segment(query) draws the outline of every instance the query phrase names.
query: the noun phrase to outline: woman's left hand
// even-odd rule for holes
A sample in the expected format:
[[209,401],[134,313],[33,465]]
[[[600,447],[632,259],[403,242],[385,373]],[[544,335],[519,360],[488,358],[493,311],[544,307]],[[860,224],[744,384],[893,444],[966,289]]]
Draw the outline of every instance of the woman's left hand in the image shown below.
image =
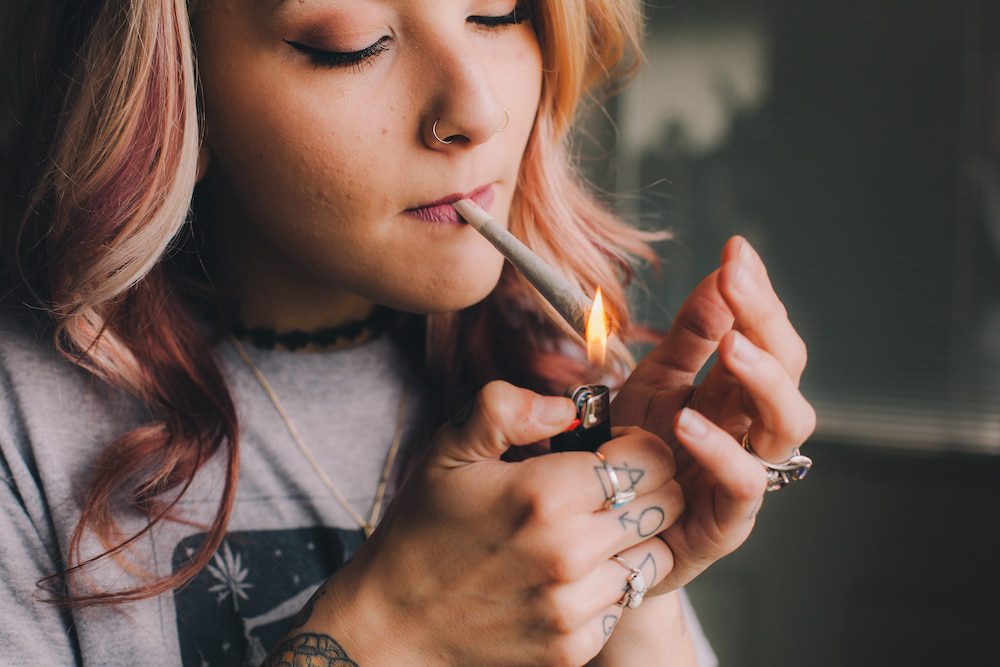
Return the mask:
[[[654,433],[674,447],[678,481],[684,492],[687,507],[683,515],[660,535],[672,550],[676,566],[654,594],[664,593],[687,584],[712,563],[735,550],[750,534],[765,491],[767,479],[765,468],[741,447],[739,440],[748,430],[754,451],[765,460],[784,461],[814,432],[816,413],[797,388],[806,363],[806,349],[772,287],[760,257],[745,239],[733,236],[724,246],[721,267],[704,279],[686,299],[667,335],[627,379],[612,405],[612,422],[617,426],[636,425]],[[701,384],[694,386],[696,376],[717,349],[719,357]]]

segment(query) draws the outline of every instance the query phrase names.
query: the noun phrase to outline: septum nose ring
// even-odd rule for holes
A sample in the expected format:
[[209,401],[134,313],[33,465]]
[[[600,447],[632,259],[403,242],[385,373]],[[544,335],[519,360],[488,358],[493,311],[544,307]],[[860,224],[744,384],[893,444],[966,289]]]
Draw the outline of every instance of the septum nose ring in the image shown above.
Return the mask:
[[[439,117],[432,125],[432,134],[437,141],[443,144],[451,144],[455,140],[445,140],[440,137],[436,131],[436,128],[440,119]],[[505,120],[503,124],[494,134],[502,132],[508,127],[510,118],[508,111],[504,108]]]

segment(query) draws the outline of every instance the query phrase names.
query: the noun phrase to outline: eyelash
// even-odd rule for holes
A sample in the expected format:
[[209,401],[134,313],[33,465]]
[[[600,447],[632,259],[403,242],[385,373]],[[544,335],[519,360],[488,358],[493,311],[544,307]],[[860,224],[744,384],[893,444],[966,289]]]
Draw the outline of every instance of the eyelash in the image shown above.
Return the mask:
[[[309,55],[313,65],[317,67],[362,69],[364,65],[373,64],[374,59],[389,48],[386,43],[391,39],[387,36],[382,38],[370,46],[356,52],[334,52],[322,50],[289,40],[284,40],[292,47]],[[496,30],[515,25],[530,19],[527,11],[522,7],[518,6],[508,14],[500,16],[477,16],[469,17],[469,21],[486,30]]]
[[318,49],[296,42],[285,40],[292,47],[308,55],[315,67],[343,68],[356,68],[360,70],[365,64],[371,64],[374,58],[389,48],[386,44],[390,38],[387,36],[382,38],[370,46],[355,52],[334,52]]

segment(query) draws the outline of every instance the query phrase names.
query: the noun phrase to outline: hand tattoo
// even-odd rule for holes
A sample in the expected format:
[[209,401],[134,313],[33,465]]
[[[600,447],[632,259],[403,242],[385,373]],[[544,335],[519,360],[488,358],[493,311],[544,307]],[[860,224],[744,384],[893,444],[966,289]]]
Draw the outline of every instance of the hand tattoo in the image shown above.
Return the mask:
[[[638,482],[645,474],[645,469],[629,467],[626,462],[621,466],[612,466],[618,476],[620,482],[627,480],[629,485],[623,485],[622,491],[630,491],[635,489]],[[611,486],[609,481],[605,482],[607,473],[603,465],[595,465],[594,470],[602,486],[604,492],[605,498],[611,497],[614,490]]]
[[301,665],[323,665],[323,667],[358,667],[357,663],[349,657],[343,648],[331,637],[327,635],[311,633],[301,633],[287,640],[278,646],[265,663],[265,667],[291,667]]
[[634,524],[638,535],[643,538],[648,537],[657,533],[663,525],[665,520],[665,513],[662,508],[655,506],[645,508],[639,515],[638,518],[629,518],[629,511],[624,512],[619,518],[621,524],[623,529],[627,531],[629,523]]

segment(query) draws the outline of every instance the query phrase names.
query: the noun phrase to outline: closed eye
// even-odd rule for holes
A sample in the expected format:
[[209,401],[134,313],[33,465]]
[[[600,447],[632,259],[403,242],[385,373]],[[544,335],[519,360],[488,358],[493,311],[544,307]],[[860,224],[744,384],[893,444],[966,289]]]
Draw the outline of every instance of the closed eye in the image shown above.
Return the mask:
[[342,68],[355,66],[359,68],[364,64],[370,63],[379,55],[389,49],[388,43],[390,40],[390,36],[385,36],[366,48],[352,52],[339,52],[327,51],[289,40],[284,40],[292,47],[308,55],[316,67]]
[[483,26],[492,28],[519,24],[524,21],[530,20],[530,16],[526,8],[522,6],[518,6],[508,14],[500,16],[470,16],[467,21]]

